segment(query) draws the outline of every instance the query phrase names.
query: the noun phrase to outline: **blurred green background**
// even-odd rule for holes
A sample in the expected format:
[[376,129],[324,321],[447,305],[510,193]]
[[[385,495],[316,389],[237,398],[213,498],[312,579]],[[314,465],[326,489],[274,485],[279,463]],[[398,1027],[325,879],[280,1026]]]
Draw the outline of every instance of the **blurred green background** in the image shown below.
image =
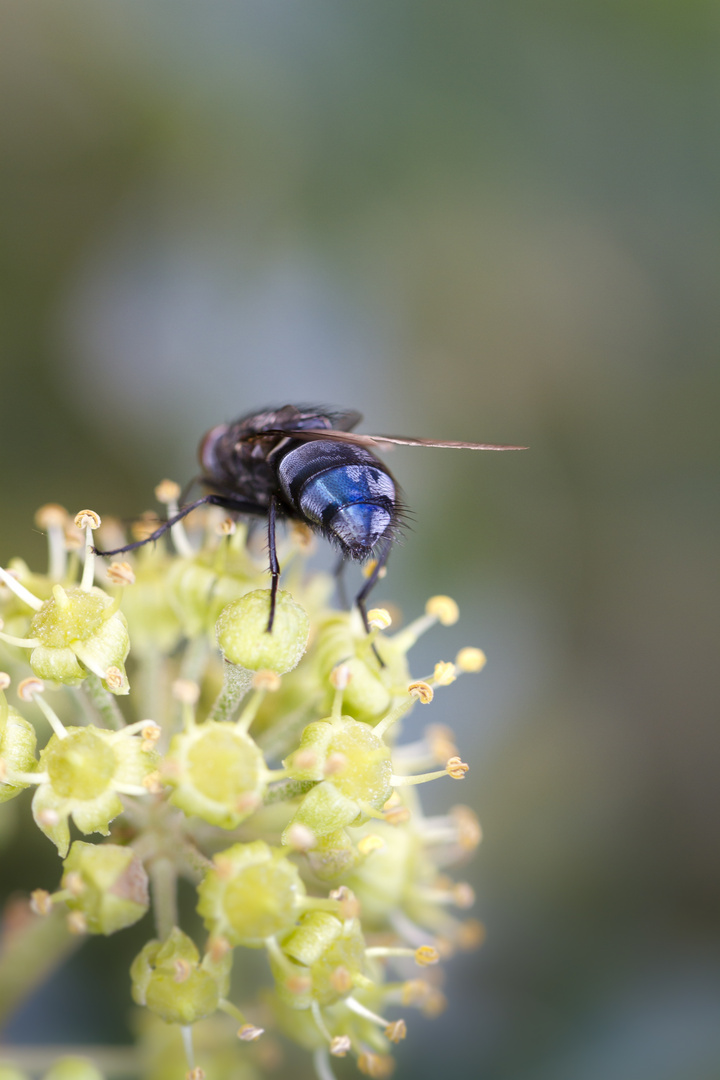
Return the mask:
[[[481,455],[401,449],[390,458],[416,519],[378,594],[414,616],[431,593],[451,593],[462,603],[462,623],[421,643],[415,670],[472,642],[487,650],[488,668],[439,695],[433,719],[452,723],[472,769],[460,796],[480,811],[486,838],[469,872],[489,934],[485,948],[449,964],[450,1011],[431,1025],[416,1020],[399,1054],[398,1077],[505,1080],[710,1080],[720,1075],[720,1021],[716,562],[720,299],[720,7],[709,0],[341,0],[44,0],[0,0],[0,329],[2,504],[1,561],[18,554],[44,566],[44,541],[33,525],[33,509],[47,500],[129,517],[151,505],[156,481],[194,476],[196,442],[207,427],[267,404],[314,401],[361,409],[367,431],[530,444],[524,455]],[[121,957],[111,944],[91,942],[65,976],[20,1015],[7,1036],[19,1041],[124,1040],[129,1001]],[[58,863],[46,839],[29,831],[3,851],[2,891],[56,884]],[[446,807],[459,793],[437,784],[429,802]]]

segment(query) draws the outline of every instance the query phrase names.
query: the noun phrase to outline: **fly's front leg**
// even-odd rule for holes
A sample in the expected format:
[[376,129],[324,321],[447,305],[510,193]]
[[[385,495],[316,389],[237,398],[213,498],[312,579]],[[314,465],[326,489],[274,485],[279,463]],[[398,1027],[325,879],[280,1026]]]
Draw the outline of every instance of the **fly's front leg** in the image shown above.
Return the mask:
[[101,550],[97,548],[93,548],[94,553],[101,556],[114,556],[138,549],[149,543],[156,541],[177,523],[197,508],[203,505],[214,505],[238,513],[252,515],[265,514],[264,508],[254,503],[228,495],[223,495],[216,493],[210,493],[183,507],[169,519],[162,523],[155,531],[145,538],[112,550]]
[[268,509],[268,547],[270,567],[270,572],[272,576],[269,620],[266,632],[272,633],[276,607],[276,601],[280,575],[280,568],[277,556],[275,532],[276,516],[276,501],[275,496],[271,494]]

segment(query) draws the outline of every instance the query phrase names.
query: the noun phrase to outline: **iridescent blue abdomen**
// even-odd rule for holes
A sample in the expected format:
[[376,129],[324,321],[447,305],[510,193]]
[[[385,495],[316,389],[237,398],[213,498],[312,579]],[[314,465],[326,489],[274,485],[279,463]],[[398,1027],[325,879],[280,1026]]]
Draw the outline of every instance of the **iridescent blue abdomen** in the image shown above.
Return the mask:
[[313,441],[297,445],[286,452],[278,467],[278,474],[283,492],[291,506],[337,541],[348,556],[361,560],[368,557],[379,540],[389,532],[396,521],[396,488],[392,477],[379,460],[363,448],[343,443]]

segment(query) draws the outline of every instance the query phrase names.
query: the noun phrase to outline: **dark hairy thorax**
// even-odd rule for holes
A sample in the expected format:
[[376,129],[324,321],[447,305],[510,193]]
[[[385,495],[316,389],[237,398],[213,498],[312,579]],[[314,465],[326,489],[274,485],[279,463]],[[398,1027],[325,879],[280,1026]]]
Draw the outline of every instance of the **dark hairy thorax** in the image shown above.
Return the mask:
[[208,432],[200,446],[200,459],[203,470],[202,483],[218,493],[239,495],[264,507],[268,507],[271,496],[275,495],[285,507],[286,512],[292,514],[296,511],[284,498],[279,484],[277,470],[282,456],[294,445],[289,432],[309,429],[350,430],[360,417],[356,413],[334,414],[288,405],[280,409],[252,413],[227,425],[221,425]]

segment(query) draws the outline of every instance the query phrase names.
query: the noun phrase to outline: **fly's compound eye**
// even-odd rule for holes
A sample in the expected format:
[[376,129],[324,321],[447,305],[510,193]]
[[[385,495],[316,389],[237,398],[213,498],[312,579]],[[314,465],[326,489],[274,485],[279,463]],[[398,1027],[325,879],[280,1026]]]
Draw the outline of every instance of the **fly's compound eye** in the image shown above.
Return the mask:
[[228,432],[228,425],[218,425],[207,432],[200,443],[199,452],[199,458],[201,466],[205,474],[209,476],[217,474],[219,465],[218,460],[217,449],[218,441]]

